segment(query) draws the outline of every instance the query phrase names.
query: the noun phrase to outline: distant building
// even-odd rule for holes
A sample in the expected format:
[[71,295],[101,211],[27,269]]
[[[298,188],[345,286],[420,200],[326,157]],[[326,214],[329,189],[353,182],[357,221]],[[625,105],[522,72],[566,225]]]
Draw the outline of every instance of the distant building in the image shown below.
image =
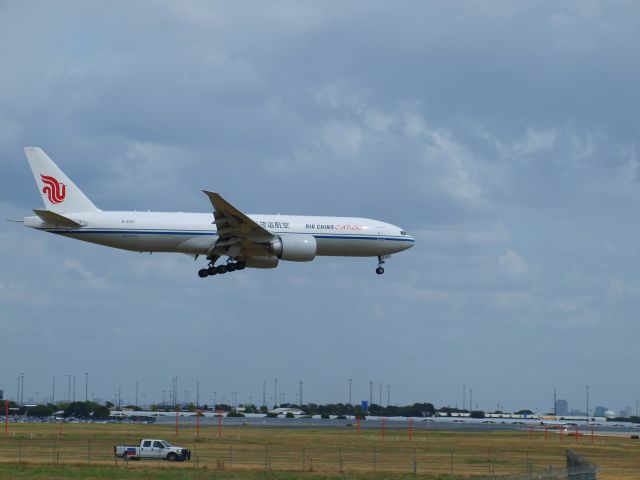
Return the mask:
[[602,417],[606,416],[606,413],[608,409],[607,407],[600,406],[596,406],[593,415],[596,416]]
[[621,410],[619,415],[622,417],[630,417],[632,414],[632,410],[630,406],[627,406]]
[[563,399],[558,399],[556,402],[556,415],[559,416],[567,415],[569,410],[567,401]]

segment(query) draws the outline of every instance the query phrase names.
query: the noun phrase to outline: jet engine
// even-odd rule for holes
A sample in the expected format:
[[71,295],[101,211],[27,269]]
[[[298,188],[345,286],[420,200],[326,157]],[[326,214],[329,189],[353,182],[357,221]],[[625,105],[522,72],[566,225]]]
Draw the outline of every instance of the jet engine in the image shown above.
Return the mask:
[[317,244],[314,236],[307,234],[284,234],[275,239],[271,244],[271,252],[279,258],[283,260],[303,262],[314,260],[317,250]]

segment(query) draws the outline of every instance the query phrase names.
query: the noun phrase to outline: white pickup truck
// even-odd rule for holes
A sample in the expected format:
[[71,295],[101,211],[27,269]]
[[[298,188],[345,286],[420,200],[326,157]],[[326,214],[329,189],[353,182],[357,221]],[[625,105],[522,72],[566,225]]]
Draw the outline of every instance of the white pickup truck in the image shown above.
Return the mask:
[[124,458],[129,460],[152,459],[165,459],[169,461],[180,461],[189,460],[191,455],[191,450],[171,445],[168,441],[157,439],[141,439],[139,446],[131,445],[118,445],[114,446],[114,456]]

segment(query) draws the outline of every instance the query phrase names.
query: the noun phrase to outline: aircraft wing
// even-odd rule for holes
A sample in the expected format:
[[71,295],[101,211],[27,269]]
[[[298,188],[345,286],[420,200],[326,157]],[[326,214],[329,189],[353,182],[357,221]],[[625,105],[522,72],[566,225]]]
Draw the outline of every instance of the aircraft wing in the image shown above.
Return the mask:
[[235,248],[236,254],[245,253],[266,253],[271,240],[275,237],[273,233],[263,227],[250,218],[228,202],[217,193],[207,191],[203,190],[211,202],[214,208],[214,216],[219,239],[216,243],[216,249],[228,248],[233,254]]

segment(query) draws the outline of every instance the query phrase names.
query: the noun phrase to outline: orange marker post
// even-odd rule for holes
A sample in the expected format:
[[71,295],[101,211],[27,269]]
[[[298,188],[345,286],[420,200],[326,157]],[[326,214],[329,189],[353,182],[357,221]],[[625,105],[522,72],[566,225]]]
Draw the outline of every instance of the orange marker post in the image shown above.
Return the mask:
[[199,436],[200,426],[200,416],[201,414],[199,410],[196,410],[196,418],[197,416],[196,423],[196,436]]
[[386,419],[387,418],[383,417],[381,422],[382,424],[382,438],[384,441],[385,435]]
[[575,441],[577,444],[578,440],[579,432],[578,430],[578,426],[576,424],[575,435]]
[[221,436],[221,428],[222,416],[222,412],[221,410],[217,410],[218,424],[218,438],[222,437]]
[[413,418],[409,418],[408,421],[408,430],[409,440],[412,440],[413,436]]

